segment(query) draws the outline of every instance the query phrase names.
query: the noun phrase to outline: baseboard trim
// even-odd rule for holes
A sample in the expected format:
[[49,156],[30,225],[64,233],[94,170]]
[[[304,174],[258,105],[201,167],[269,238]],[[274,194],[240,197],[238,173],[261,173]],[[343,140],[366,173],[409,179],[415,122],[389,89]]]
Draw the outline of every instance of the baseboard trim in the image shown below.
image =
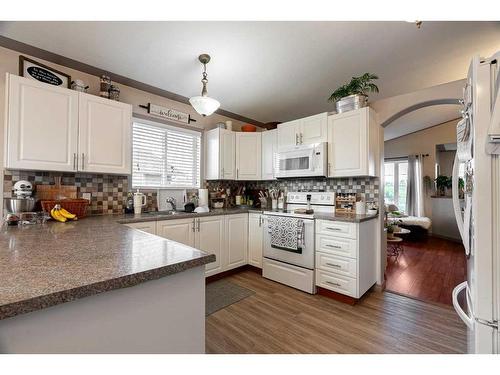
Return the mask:
[[340,302],[345,303],[351,305],[355,305],[358,301],[358,299],[338,293],[321,287],[317,287],[317,294],[336,300]]
[[213,282],[232,275],[245,271],[251,271],[260,274],[262,277],[262,271],[260,268],[250,265],[247,264],[230,270],[224,271],[220,273],[206,277],[205,280],[206,284]]

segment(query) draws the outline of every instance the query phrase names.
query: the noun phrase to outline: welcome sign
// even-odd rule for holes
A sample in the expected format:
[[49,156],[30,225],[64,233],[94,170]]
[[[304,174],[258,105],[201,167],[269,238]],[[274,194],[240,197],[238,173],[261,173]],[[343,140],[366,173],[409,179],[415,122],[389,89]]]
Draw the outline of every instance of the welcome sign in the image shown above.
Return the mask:
[[189,114],[172,109],[157,105],[150,103],[147,104],[148,113],[168,120],[172,120],[181,123],[188,124],[192,121]]

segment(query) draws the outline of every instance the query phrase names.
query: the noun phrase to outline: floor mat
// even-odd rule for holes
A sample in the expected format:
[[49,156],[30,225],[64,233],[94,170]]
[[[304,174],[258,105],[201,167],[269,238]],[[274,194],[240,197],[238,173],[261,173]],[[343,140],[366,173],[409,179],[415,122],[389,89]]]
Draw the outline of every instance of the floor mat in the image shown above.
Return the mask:
[[255,291],[245,288],[224,279],[222,279],[217,281],[209,283],[206,287],[206,316],[210,315],[215,312],[252,295],[255,294]]

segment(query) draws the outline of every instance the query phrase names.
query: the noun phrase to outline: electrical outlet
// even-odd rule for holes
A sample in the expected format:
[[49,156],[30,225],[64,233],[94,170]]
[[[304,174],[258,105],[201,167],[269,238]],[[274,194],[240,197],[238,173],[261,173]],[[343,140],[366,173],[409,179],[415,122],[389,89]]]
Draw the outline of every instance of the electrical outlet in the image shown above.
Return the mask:
[[91,201],[91,193],[87,193],[89,192],[85,193],[82,193],[82,198]]

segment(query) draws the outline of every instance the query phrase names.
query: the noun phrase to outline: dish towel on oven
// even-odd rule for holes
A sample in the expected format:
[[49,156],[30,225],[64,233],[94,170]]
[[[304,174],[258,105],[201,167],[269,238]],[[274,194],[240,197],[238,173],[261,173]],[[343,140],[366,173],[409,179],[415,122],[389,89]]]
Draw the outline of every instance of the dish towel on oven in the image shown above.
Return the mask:
[[274,216],[268,215],[268,231],[270,235],[271,245],[273,247],[291,251],[301,253],[304,242],[304,221],[299,218],[280,216]]

